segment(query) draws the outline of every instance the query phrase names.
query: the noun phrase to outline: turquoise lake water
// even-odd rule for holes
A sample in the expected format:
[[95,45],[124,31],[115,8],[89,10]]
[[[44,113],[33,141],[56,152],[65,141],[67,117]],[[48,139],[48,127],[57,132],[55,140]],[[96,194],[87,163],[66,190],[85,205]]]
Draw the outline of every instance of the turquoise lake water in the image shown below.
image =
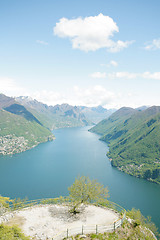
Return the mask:
[[108,186],[110,197],[109,199],[121,205],[128,210],[134,207],[141,210],[141,211],[145,216],[150,215],[155,223],[160,229],[160,185],[148,182],[142,179],[138,179],[121,172],[111,166],[110,162],[106,156],[108,149],[107,144],[99,140],[99,136],[93,133],[88,132],[89,127],[83,127],[81,128],[73,128],[59,129],[54,131],[56,139],[55,141],[41,144],[35,148],[25,152],[11,156],[0,157],[0,194],[3,196],[8,196],[11,198],[23,198],[27,196],[30,199],[35,199],[51,197],[64,196],[68,194],[67,188],[72,184],[77,176],[82,175],[88,176],[92,179],[96,179],[105,186]]

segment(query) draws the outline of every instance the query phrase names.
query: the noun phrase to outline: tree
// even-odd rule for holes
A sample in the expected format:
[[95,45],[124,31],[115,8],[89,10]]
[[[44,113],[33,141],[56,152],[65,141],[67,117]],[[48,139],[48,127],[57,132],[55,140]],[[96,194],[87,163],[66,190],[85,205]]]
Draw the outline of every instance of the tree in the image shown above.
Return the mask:
[[142,214],[138,208],[138,210],[134,208],[133,208],[129,211],[127,211],[127,217],[128,217],[133,220],[133,226],[135,227],[139,225],[144,226],[148,228],[156,235],[157,235],[158,238],[160,235],[158,232],[158,229],[155,224],[151,221],[151,217],[149,216],[148,215],[146,219]]
[[0,194],[0,215],[4,213],[5,212],[8,207],[9,209],[9,203],[14,201],[12,200],[8,197],[2,197]]
[[144,173],[144,178],[147,179],[151,178],[152,174],[150,169],[146,169]]
[[86,204],[94,202],[103,202],[107,200],[108,194],[108,189],[103,187],[103,185],[99,183],[95,180],[90,180],[89,177],[81,176],[83,177],[78,177],[75,181],[72,186],[68,188],[69,192],[69,197],[71,201],[71,203],[73,207],[71,211],[71,212],[76,214],[78,212],[77,209],[80,204]]
[[10,202],[14,201],[12,200],[8,197],[2,197],[0,194],[0,206],[7,208],[9,207],[9,202]]

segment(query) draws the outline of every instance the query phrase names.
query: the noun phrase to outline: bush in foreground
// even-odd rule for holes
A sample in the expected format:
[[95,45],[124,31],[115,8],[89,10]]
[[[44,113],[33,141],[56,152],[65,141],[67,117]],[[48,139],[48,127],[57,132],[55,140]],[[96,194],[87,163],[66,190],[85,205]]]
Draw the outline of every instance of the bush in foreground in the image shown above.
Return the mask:
[[135,227],[135,226],[127,221],[125,221],[122,226],[115,231],[116,232],[108,233],[110,232],[102,234],[101,233],[97,234],[88,234],[83,237],[82,235],[78,235],[74,237],[73,237],[69,239],[76,240],[84,239],[87,240],[155,240],[155,238],[151,232],[146,228],[140,225]]
[[30,238],[25,236],[18,227],[14,226],[9,226],[2,224],[0,226],[0,239],[5,240],[30,240]]

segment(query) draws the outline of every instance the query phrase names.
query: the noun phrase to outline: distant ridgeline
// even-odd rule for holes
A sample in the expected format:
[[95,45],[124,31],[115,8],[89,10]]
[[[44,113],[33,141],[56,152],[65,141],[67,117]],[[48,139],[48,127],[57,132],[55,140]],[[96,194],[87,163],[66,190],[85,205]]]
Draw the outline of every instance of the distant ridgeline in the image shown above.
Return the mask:
[[109,151],[107,154],[111,161],[112,166],[116,167],[120,170],[134,176],[146,179],[153,182],[160,183],[160,107],[156,106],[151,107],[139,109],[135,109],[123,107],[111,115],[109,118],[102,121],[89,131],[103,135],[100,139],[108,143],[109,147]]
[[72,106],[68,104],[62,104],[60,105],[58,104],[54,106],[49,106],[38,101],[34,99],[34,100],[28,97],[20,97],[16,98],[16,102],[17,101],[28,109],[41,123],[45,126],[51,129],[70,127],[76,127],[92,125],[99,122],[100,121],[105,118],[109,117],[115,110],[116,109],[112,109],[108,110],[102,107],[103,106],[94,107],[76,106]]
[[12,154],[21,152],[31,148],[39,144],[39,143],[54,139],[54,135],[50,131],[57,128],[76,127],[92,125],[97,122],[111,115],[115,110],[108,110],[100,106],[92,108],[84,107],[80,107],[72,106],[68,104],[64,104],[52,106],[47,105],[32,99],[29,97],[22,97],[13,98],[0,94],[0,154]]
[[87,119],[83,113],[78,109],[78,107],[65,104],[50,106],[47,105],[32,99],[28,97],[19,97],[15,99],[17,101],[25,107],[46,127],[53,130],[54,129],[58,128],[73,127],[77,127],[89,125],[93,125],[93,122]]

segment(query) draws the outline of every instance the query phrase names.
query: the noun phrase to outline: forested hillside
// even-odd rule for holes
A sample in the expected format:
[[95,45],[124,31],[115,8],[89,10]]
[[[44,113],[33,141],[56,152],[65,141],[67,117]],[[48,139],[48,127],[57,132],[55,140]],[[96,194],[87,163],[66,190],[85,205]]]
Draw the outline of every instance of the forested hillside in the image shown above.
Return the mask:
[[90,131],[103,135],[109,131],[113,129],[114,129],[115,126],[121,123],[127,119],[133,114],[139,111],[136,110],[131,108],[124,107],[118,110],[114,113],[108,118],[105,119],[100,122],[94,127],[90,130]]
[[[103,135],[100,139],[108,143],[110,148],[108,154],[111,161],[112,166],[116,167],[120,170],[134,176],[144,178],[148,180],[160,183],[160,107],[153,106],[143,111],[131,110],[129,114],[126,114],[129,111],[125,108],[120,109],[109,118],[101,122],[90,130]],[[121,115],[121,112],[126,113]],[[118,118],[114,117],[118,115]]]
[[7,97],[4,95],[0,94],[0,154],[12,154],[22,152],[43,142],[45,142],[49,140],[53,140],[54,138],[53,134],[45,127],[43,125],[36,117],[23,106],[19,104],[12,98]]

